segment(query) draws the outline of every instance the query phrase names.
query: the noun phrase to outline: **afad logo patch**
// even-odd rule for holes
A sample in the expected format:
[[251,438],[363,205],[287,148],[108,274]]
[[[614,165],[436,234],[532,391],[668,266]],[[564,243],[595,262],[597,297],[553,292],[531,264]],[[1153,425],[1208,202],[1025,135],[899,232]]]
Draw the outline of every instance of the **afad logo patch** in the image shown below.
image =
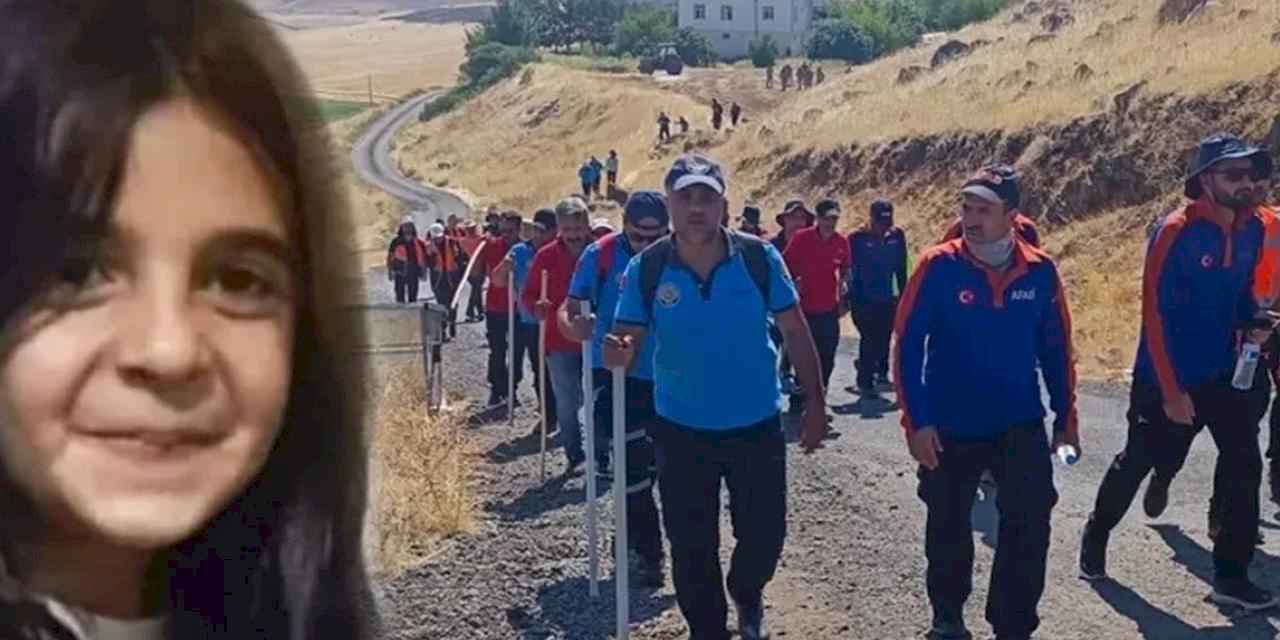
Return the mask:
[[1206,254],[1201,257],[1200,263],[1203,268],[1207,269],[1212,267],[1214,263],[1214,258],[1210,254]]
[[959,291],[958,298],[961,304],[968,305],[974,304],[976,297],[973,291],[968,289]]
[[655,296],[657,302],[665,308],[671,308],[677,305],[681,299],[681,295],[679,287],[671,283],[663,283],[657,290]]

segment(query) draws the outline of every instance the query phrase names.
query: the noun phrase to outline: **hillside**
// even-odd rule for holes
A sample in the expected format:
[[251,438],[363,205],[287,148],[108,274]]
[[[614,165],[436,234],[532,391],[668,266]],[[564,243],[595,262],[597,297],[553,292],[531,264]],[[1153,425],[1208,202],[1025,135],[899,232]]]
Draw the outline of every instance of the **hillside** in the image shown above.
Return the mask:
[[[617,148],[623,157],[622,187],[656,186],[666,163],[684,147],[705,149],[729,165],[734,209],[748,199],[773,210],[790,197],[838,196],[855,215],[844,224],[856,227],[871,198],[890,195],[899,203],[900,221],[919,250],[953,217],[953,186],[977,165],[994,157],[1019,164],[1027,179],[1026,210],[1047,229],[1047,249],[1059,258],[1070,289],[1082,372],[1093,378],[1122,379],[1133,353],[1145,226],[1154,216],[1178,202],[1179,177],[1196,140],[1216,130],[1234,130],[1257,139],[1280,138],[1280,8],[1268,0],[1206,3],[1183,0],[1021,2],[991,21],[946,36],[962,43],[958,57],[932,65],[940,39],[849,72],[827,66],[828,83],[803,94],[764,95],[762,77],[750,68],[696,72],[682,81],[660,83],[644,77],[595,74],[542,64],[495,88],[458,112],[407,130],[397,151],[401,164],[434,182],[474,192],[481,200],[528,210],[574,190],[575,169],[586,156]],[[767,108],[734,131],[708,132],[706,104],[712,94]],[[695,126],[690,138],[655,148],[653,122],[659,109],[686,115]],[[1162,24],[1161,13],[1176,19]]]

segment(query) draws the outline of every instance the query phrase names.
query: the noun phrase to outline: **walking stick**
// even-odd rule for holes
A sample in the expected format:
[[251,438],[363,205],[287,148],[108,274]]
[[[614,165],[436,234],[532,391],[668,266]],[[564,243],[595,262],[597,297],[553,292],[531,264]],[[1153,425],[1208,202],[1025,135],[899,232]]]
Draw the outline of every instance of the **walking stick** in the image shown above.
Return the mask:
[[613,436],[613,454],[615,473],[613,486],[615,513],[615,575],[617,620],[615,637],[619,640],[627,640],[629,628],[629,582],[627,520],[627,464],[626,457],[627,435],[625,415],[625,368],[613,368],[612,373]]
[[[599,566],[597,514],[597,489],[595,461],[595,449],[594,388],[590,364],[591,358],[592,340],[582,342],[582,354],[583,362],[582,389],[584,400],[584,424],[587,458],[586,465],[587,531],[589,555],[589,595],[593,598],[599,598]],[[585,315],[590,314],[590,301],[582,300],[580,314]]]
[[[546,319],[539,322],[539,366],[540,387],[543,403],[540,419],[541,423],[541,429],[540,446],[541,450],[540,465],[540,471],[541,481],[545,483],[546,477],[546,449],[547,427],[547,409],[545,405],[546,397],[546,371],[547,367],[546,358]],[[547,273],[544,269],[541,274],[540,302],[547,302]]]
[[515,378],[518,364],[517,360],[516,337],[515,329],[517,320],[515,309],[514,286],[514,272],[509,270],[507,281],[508,337],[508,386],[507,405],[509,426],[514,427]]

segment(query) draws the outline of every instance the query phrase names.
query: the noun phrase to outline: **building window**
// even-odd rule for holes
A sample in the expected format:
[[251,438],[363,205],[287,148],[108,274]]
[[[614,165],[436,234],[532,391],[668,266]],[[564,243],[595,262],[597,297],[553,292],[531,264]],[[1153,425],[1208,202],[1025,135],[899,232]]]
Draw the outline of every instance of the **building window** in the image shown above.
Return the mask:
[[722,39],[727,40],[731,39],[731,35],[728,33],[722,33]]
[[693,16],[695,20],[706,20],[706,4],[694,4],[693,7]]
[[729,5],[721,5],[720,17],[722,21],[732,22],[734,18],[733,11],[733,6]]
[[769,5],[762,6],[762,14],[761,18],[765,21],[773,21],[775,18],[775,11],[774,7]]

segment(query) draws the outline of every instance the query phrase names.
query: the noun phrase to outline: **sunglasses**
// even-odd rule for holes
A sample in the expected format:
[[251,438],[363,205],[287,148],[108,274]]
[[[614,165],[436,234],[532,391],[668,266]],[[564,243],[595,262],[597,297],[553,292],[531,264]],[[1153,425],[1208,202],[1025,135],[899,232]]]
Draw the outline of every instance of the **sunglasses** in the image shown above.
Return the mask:
[[1263,172],[1255,168],[1233,168],[1213,171],[1213,173],[1224,178],[1229,182],[1234,183],[1238,183],[1243,182],[1247,179],[1252,182],[1263,182],[1270,177]]
[[633,246],[642,245],[640,246],[651,244],[661,239],[667,235],[665,231],[650,233],[640,233],[629,229],[624,232],[628,240]]

